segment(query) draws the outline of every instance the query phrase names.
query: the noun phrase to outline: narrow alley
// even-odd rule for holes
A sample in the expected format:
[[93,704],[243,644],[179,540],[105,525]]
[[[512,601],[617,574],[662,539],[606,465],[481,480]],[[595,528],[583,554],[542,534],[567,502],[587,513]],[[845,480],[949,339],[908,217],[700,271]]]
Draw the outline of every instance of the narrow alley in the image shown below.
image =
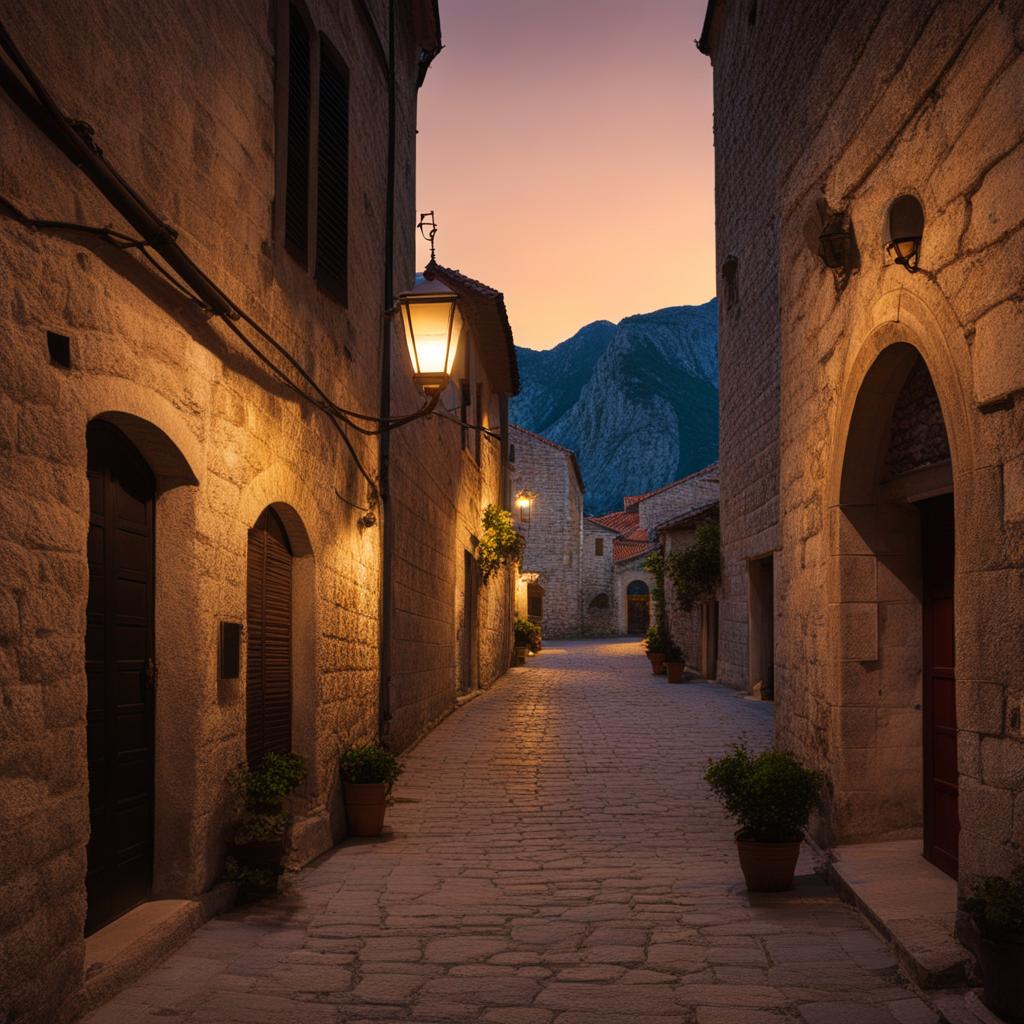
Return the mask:
[[209,922],[164,963],[88,1018],[91,1024],[133,1024],[171,1018],[194,1024],[317,1024],[380,1021],[470,1021],[491,1024],[782,1024],[926,1024],[938,1020],[902,980],[891,957],[856,914],[819,881],[806,854],[795,893],[752,897],[742,886],[730,825],[700,779],[704,763],[741,736],[758,745],[771,738],[771,706],[706,683],[672,686],[652,675],[637,643],[617,640],[558,643],[450,716],[408,755],[384,840],[348,841],[300,873],[283,896]]

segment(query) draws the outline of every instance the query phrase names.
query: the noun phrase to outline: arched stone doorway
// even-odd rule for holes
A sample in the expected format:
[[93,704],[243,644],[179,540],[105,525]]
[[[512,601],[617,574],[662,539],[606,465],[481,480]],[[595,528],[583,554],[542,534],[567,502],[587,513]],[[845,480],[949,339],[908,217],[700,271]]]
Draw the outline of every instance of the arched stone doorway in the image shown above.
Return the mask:
[[833,734],[836,745],[833,823],[841,841],[921,837],[923,855],[949,874],[957,874],[957,739],[954,655],[954,552],[953,470],[945,417],[926,362],[916,347],[902,340],[881,348],[858,389],[843,450],[830,577],[838,683]]
[[646,583],[642,580],[633,580],[627,586],[626,590],[627,612],[627,634],[632,635],[643,635],[648,631],[650,624],[650,592]]

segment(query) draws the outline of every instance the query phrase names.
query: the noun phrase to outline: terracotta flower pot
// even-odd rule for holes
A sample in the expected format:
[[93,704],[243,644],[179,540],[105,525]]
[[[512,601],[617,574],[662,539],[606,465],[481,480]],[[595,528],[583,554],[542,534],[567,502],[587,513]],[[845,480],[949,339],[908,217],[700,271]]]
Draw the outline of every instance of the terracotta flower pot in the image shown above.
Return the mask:
[[1007,1024],[1024,1024],[1024,935],[1011,935],[995,939],[976,934],[975,947],[979,967],[983,980],[983,1004]]
[[672,683],[682,683],[684,675],[685,662],[672,662],[666,661],[665,666],[667,677],[667,682]]
[[652,667],[652,674],[658,675],[662,673],[665,661],[663,653],[658,652],[650,652],[647,655]]
[[524,665],[529,652],[529,648],[526,646],[515,646],[515,663],[518,665]]
[[736,842],[741,868],[748,890],[755,892],[773,892],[791,890],[794,885],[794,876],[800,850],[801,840],[786,842],[757,842],[737,837]]
[[352,783],[344,782],[343,787],[348,831],[350,835],[362,837],[374,837],[380,835],[383,827],[388,791],[387,783]]

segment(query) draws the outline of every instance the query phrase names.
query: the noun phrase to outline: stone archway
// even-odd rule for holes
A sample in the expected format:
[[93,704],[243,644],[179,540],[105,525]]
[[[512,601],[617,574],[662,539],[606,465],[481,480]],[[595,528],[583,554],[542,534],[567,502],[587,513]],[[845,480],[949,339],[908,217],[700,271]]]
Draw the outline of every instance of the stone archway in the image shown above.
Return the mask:
[[954,650],[954,462],[947,419],[928,364],[907,332],[884,331],[856,391],[843,446],[834,513],[830,590],[838,687],[833,715],[834,829],[842,841],[922,838],[924,854],[949,874],[956,874],[958,824]]

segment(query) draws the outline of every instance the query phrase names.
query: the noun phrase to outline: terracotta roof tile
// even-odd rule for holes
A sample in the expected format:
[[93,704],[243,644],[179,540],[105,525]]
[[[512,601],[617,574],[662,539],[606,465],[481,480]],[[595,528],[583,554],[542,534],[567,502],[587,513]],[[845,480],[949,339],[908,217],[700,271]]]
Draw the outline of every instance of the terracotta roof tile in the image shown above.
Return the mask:
[[616,563],[631,559],[656,549],[657,545],[651,543],[650,539],[638,540],[627,540],[617,537],[613,542],[613,559]]
[[621,536],[628,535],[639,528],[639,514],[635,512],[628,512],[622,511],[609,513],[598,517],[590,517],[592,521],[613,530]]

